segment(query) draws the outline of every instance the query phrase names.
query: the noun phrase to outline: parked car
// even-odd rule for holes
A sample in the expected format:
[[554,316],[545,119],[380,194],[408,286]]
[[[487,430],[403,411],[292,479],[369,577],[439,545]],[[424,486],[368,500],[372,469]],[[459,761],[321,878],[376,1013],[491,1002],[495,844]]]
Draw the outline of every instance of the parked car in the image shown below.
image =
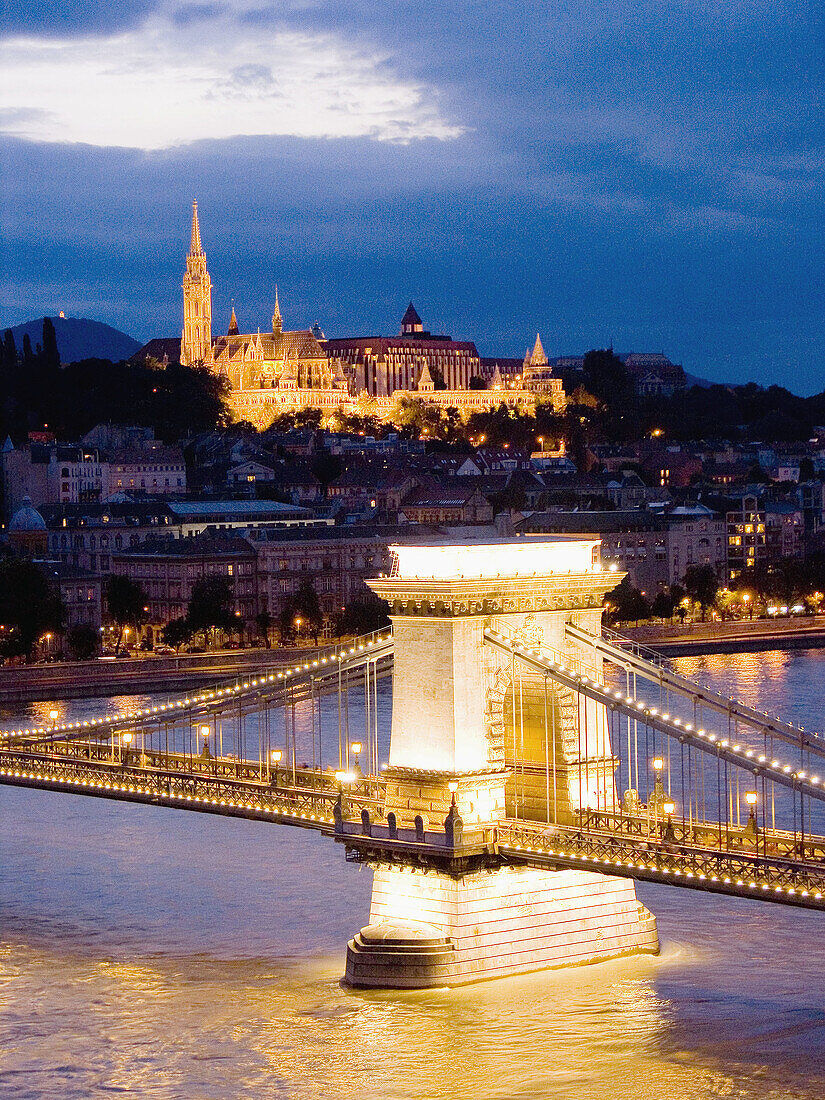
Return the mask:
[[159,644],[154,646],[153,652],[157,655],[175,655],[176,651],[173,647],[165,644]]

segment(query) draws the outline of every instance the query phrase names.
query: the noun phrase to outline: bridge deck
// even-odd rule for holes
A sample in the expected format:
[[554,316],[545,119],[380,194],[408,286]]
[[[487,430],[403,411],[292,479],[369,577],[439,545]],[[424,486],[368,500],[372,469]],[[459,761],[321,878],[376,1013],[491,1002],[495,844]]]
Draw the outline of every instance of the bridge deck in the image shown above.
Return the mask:
[[[249,760],[129,751],[112,756],[111,747],[89,740],[50,746],[45,750],[0,749],[0,784],[47,790],[280,823],[314,830],[343,842],[350,860],[438,869],[458,875],[486,867],[493,868],[506,864],[578,869],[825,911],[825,837],[807,835],[801,844],[797,835],[781,830],[763,830],[755,837],[727,827],[713,845],[714,829],[673,817],[668,827],[647,817],[585,812],[577,825],[565,827],[532,821],[503,820],[494,827],[466,831],[459,847],[450,847],[443,830],[428,831],[421,840],[410,830],[392,831],[382,815],[385,780],[369,775],[347,783],[343,793],[334,773],[304,767],[267,773],[266,765]],[[340,797],[343,817],[336,830],[335,807]],[[364,809],[369,814],[368,825],[361,818]]]

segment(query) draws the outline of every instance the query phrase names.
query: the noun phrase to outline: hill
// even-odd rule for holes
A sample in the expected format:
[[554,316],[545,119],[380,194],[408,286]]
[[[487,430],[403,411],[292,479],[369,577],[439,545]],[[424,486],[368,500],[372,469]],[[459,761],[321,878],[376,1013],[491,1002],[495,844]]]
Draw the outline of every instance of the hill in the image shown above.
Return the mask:
[[[52,317],[56,332],[57,344],[61,362],[65,364],[91,358],[119,361],[131,357],[139,348],[141,343],[126,334],[108,325],[94,320],[82,318]],[[43,317],[11,327],[18,352],[22,347],[24,334],[28,334],[34,349],[42,340]]]

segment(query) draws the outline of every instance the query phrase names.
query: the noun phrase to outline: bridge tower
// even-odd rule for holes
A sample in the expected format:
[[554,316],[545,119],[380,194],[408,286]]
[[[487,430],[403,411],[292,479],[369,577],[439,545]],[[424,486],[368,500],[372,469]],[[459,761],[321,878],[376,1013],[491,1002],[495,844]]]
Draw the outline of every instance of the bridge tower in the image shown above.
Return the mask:
[[461,854],[477,850],[495,851],[495,826],[505,818],[571,825],[586,808],[609,810],[619,805],[605,708],[523,670],[500,647],[485,644],[485,631],[563,658],[590,676],[601,676],[601,656],[592,648],[567,640],[564,625],[571,622],[599,635],[603,595],[621,578],[600,568],[598,540],[556,536],[551,540],[393,547],[393,574],[368,583],[390,606],[395,646],[392,723],[385,815],[402,836],[407,829],[420,840],[446,834],[453,860],[435,868],[375,859],[370,922],[348,945],[346,980],[359,987],[411,988],[456,984],[658,950],[655,918],[637,902],[633,881],[575,870],[557,871],[489,865],[478,869]]

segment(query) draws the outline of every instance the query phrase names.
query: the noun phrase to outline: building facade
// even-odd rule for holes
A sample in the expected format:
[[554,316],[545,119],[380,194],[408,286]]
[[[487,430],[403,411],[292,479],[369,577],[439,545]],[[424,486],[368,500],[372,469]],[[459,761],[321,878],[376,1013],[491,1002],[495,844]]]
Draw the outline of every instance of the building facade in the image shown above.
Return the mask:
[[[277,290],[270,330],[241,334],[233,306],[227,333],[215,339],[212,335],[211,285],[195,202],[193,209],[191,239],[183,282],[184,321],[179,358],[185,365],[204,365],[228,382],[230,407],[235,418],[265,430],[279,414],[306,408],[320,409],[328,423],[338,410],[347,414],[367,412],[385,420],[393,415],[396,397],[406,396],[466,413],[496,407],[501,403],[534,407],[537,393],[549,394],[559,411],[565,406],[560,381],[549,382],[550,367],[545,358],[542,375],[533,388],[501,382],[501,375],[485,390],[481,361],[474,343],[428,332],[411,302],[403,318],[399,336],[326,339],[317,325],[305,330],[284,330]],[[156,340],[137,353],[136,359],[161,350],[166,342]],[[481,389],[469,388],[473,378],[478,378]]]

